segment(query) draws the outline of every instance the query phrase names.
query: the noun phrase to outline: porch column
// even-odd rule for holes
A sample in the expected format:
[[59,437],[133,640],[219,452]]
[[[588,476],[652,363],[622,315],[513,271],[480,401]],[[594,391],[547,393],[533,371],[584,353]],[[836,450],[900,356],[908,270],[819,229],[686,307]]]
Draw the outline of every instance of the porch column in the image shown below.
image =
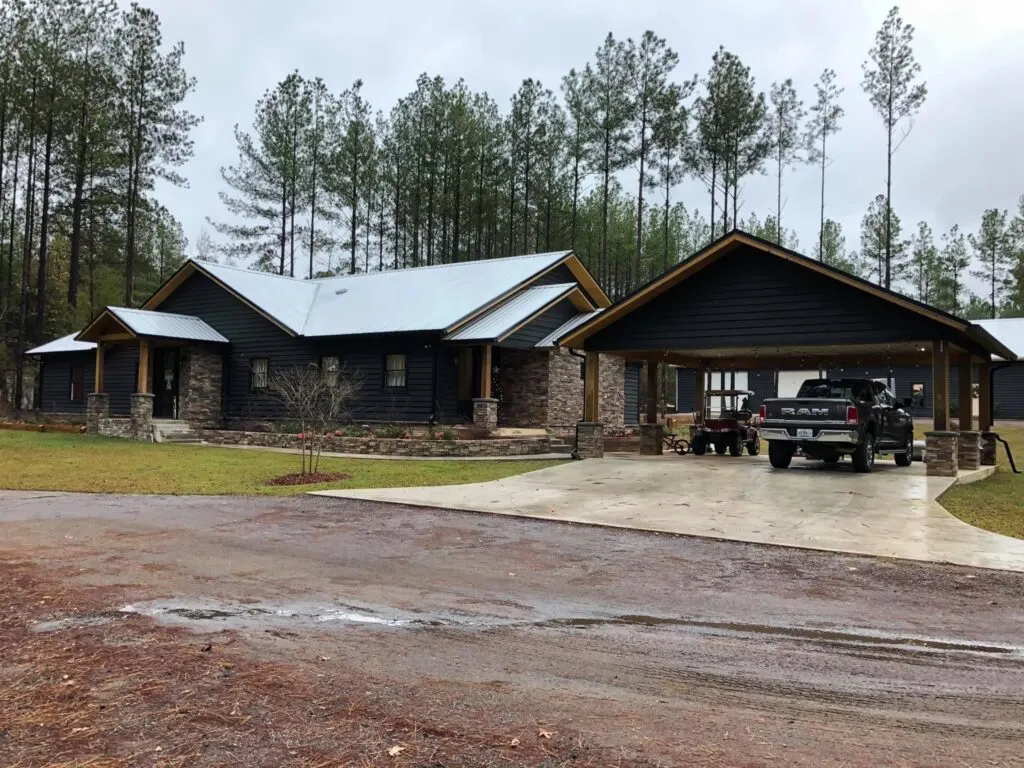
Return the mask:
[[136,393],[149,393],[150,348],[150,344],[148,339],[141,338],[139,341],[139,356],[137,374],[137,382]]
[[971,431],[973,427],[972,366],[972,358],[968,353],[961,352],[958,365],[959,393],[958,403],[959,419],[959,430],[964,431]]
[[935,431],[943,432],[948,430],[950,405],[949,398],[949,355],[948,344],[944,341],[934,341],[932,353],[933,393],[933,419]]
[[587,352],[584,367],[584,420],[577,425],[576,455],[580,458],[601,458],[604,454],[603,425],[599,420],[600,386],[600,357],[598,352]]
[[94,381],[94,392],[87,395],[86,414],[86,431],[90,434],[99,434],[101,429],[101,422],[109,417],[109,395],[104,392],[104,351],[102,343],[97,343],[96,347]]
[[645,423],[640,426],[640,455],[660,455],[664,452],[661,438],[661,426],[658,422],[658,392],[660,367],[657,361],[649,360],[647,364],[646,399],[646,416]]
[[979,430],[983,432],[990,430],[993,425],[992,392],[992,367],[990,362],[981,362],[979,365]]
[[473,399],[473,425],[488,431],[495,429],[498,424],[498,400],[492,397],[492,345],[484,345],[481,349],[480,396]]
[[706,365],[700,364],[695,371],[695,387],[694,404],[695,424],[703,424],[704,420],[704,409],[706,378]]

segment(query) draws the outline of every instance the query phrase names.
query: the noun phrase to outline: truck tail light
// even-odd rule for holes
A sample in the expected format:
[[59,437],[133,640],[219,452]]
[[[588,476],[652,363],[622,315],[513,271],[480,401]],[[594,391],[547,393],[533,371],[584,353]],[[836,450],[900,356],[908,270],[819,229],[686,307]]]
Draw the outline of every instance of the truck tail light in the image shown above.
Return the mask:
[[766,420],[767,412],[766,405],[762,404],[759,410],[759,417],[761,421]]
[[849,425],[857,425],[859,422],[859,416],[858,409],[854,406],[848,406],[847,408],[846,423]]

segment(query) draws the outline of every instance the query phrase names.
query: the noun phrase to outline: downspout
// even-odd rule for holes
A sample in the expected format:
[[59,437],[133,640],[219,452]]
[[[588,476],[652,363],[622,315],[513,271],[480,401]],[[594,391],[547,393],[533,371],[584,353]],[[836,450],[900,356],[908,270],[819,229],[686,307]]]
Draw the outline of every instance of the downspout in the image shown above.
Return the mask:
[[[583,398],[583,417],[575,424],[575,431],[573,449],[570,454],[572,459],[577,460],[581,458],[579,452],[579,425],[585,419],[586,409],[586,385],[584,385]],[[568,351],[571,356],[581,359],[585,364],[586,358],[586,354],[570,348]]]

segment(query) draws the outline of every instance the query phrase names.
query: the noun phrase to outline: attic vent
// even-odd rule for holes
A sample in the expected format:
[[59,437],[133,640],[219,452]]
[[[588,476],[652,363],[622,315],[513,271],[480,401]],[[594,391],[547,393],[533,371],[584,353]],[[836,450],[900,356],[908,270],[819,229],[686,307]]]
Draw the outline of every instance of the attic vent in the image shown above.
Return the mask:
[[348,290],[348,288],[343,287],[336,290],[335,294],[339,296],[345,294]]

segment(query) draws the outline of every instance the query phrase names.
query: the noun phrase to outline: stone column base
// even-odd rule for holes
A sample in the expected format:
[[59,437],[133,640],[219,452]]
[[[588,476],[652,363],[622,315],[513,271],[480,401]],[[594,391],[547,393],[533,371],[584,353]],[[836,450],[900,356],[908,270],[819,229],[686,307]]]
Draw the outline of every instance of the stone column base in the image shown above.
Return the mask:
[[474,426],[490,431],[494,430],[498,424],[498,400],[494,398],[477,398],[473,400],[473,422]]
[[926,451],[925,455],[927,476],[956,477],[958,470],[958,432],[927,432],[926,437]]
[[131,397],[131,429],[132,439],[144,442],[152,442],[153,436],[152,421],[153,417],[154,395],[147,393],[133,393]]
[[640,439],[640,455],[663,455],[662,430],[662,426],[659,424],[641,424],[639,429]]
[[980,462],[982,466],[998,466],[997,451],[997,442],[995,438],[995,433],[988,431],[984,431],[980,433],[981,444],[980,451]]
[[577,428],[577,454],[581,459],[596,458],[604,458],[603,424],[596,422],[580,422]]
[[974,431],[967,431],[961,430],[959,435],[958,446],[958,469],[971,470],[978,469],[981,465],[981,457],[980,432]]
[[89,393],[87,397],[86,431],[90,434],[100,434],[100,424],[102,420],[109,418],[109,395],[105,393]]

